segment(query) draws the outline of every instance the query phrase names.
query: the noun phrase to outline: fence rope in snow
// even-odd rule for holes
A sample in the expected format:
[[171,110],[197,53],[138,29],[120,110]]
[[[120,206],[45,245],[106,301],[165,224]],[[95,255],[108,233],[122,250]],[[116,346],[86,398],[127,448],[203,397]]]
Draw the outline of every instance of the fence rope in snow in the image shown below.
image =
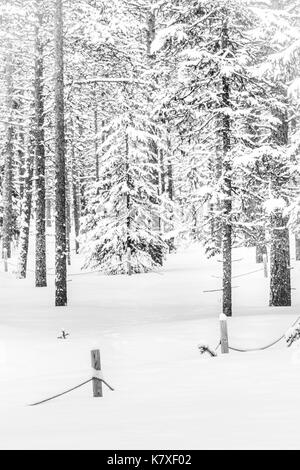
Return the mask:
[[115,391],[114,390],[103,378],[95,377],[93,377],[88,380],[68,390],[56,395],[46,399],[29,405],[30,406],[36,406],[47,402],[62,396],[71,392],[89,383],[95,379],[100,381],[106,385],[111,391]]
[[249,352],[260,351],[265,350],[275,345],[281,341],[285,336],[285,334],[279,338],[266,346],[256,348],[252,348],[244,349],[236,348],[229,346],[227,347],[231,350],[238,352]]
[[[277,339],[269,344],[268,345],[256,348],[251,348],[245,349],[228,346],[230,350],[232,350],[236,352],[249,352],[262,351],[267,349],[275,345],[281,341],[285,338],[285,334],[284,334]],[[299,321],[300,319],[300,315],[293,323],[290,328],[294,327]],[[218,346],[222,343],[220,341]]]

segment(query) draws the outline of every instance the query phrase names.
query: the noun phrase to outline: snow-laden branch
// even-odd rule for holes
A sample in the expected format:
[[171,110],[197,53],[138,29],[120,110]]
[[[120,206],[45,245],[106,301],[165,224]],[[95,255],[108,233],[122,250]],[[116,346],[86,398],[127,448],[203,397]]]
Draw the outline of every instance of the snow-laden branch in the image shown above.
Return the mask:
[[137,84],[145,84],[144,82],[137,80],[129,78],[107,78],[103,77],[99,78],[95,77],[96,78],[91,78],[79,80],[76,80],[66,83],[66,86],[90,84],[99,83],[118,83]]

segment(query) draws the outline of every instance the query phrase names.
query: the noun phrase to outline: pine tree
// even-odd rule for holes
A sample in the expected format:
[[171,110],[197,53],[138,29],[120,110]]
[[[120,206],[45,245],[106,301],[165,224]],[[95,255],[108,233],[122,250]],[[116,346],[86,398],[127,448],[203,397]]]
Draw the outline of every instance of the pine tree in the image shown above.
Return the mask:
[[[177,54],[178,82],[173,90],[170,102],[175,108],[179,117],[173,121],[189,148],[201,149],[198,153],[199,159],[195,166],[202,166],[209,173],[213,172],[218,179],[212,183],[210,190],[201,192],[201,188],[197,189],[199,202],[204,196],[207,202],[211,193],[219,203],[215,205],[217,212],[215,216],[211,214],[210,219],[214,222],[210,226],[209,238],[213,229],[222,227],[223,281],[223,313],[230,316],[232,312],[231,292],[232,250],[235,235],[233,229],[237,224],[234,199],[237,189],[233,193],[233,181],[236,177],[236,162],[244,149],[244,136],[241,131],[244,127],[247,89],[253,91],[255,81],[250,68],[256,53],[248,32],[254,23],[253,15],[247,7],[233,0],[226,1],[193,2],[187,5],[176,1],[176,8],[172,8],[168,2],[163,2],[168,26],[161,32],[159,40],[163,59],[168,56],[172,66],[172,55]],[[219,238],[214,235],[217,245],[209,250],[218,253]],[[209,161],[205,164],[199,157],[205,158]]]
[[108,274],[129,274],[150,271],[156,267],[160,266],[160,253],[165,248],[158,231],[153,229],[153,218],[158,216],[157,207],[155,203],[156,187],[153,183],[153,166],[149,146],[149,133],[144,131],[143,118],[135,106],[134,116],[128,112],[113,121],[107,130],[108,136],[103,145],[103,154],[100,166],[99,183],[93,187],[82,223],[82,244],[85,257],[85,267],[99,268]]

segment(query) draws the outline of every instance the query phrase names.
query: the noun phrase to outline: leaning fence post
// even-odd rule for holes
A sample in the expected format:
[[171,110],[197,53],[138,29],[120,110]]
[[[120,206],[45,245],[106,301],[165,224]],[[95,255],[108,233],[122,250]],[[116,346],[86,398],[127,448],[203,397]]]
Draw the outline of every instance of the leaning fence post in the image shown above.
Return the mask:
[[4,268],[4,271],[7,272],[8,272],[8,266],[7,257],[8,259],[7,254],[7,248],[4,248],[3,251]]
[[263,258],[264,270],[264,277],[267,278],[268,276],[268,264],[267,255],[265,254],[263,254]]
[[102,397],[103,395],[102,388],[102,384],[101,380],[98,379],[101,378],[101,368],[100,351],[98,350],[92,350],[91,353],[91,361],[93,372],[93,381],[92,379],[93,387],[93,396],[96,397]]
[[220,318],[220,323],[221,343],[221,353],[224,354],[229,353],[228,335],[227,322],[227,317],[225,314],[221,314],[219,318]]

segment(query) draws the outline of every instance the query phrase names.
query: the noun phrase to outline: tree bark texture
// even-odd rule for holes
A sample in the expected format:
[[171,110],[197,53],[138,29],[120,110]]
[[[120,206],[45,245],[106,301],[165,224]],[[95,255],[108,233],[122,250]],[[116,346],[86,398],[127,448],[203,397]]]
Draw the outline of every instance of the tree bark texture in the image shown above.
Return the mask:
[[35,30],[35,196],[36,194],[35,203],[36,237],[35,272],[35,283],[36,287],[43,287],[47,286],[46,257],[46,213],[45,190],[45,153],[44,130],[44,115],[43,72],[44,67],[43,62],[43,46],[41,41],[42,19],[42,14],[38,9],[37,14],[37,24]]
[[55,92],[55,151],[56,173],[55,202],[55,246],[56,250],[55,263],[55,306],[67,306],[67,274],[66,251],[66,200],[65,187],[66,183],[65,172],[65,136],[64,113],[64,67],[63,44],[63,17],[62,0],[56,0],[55,19]]

